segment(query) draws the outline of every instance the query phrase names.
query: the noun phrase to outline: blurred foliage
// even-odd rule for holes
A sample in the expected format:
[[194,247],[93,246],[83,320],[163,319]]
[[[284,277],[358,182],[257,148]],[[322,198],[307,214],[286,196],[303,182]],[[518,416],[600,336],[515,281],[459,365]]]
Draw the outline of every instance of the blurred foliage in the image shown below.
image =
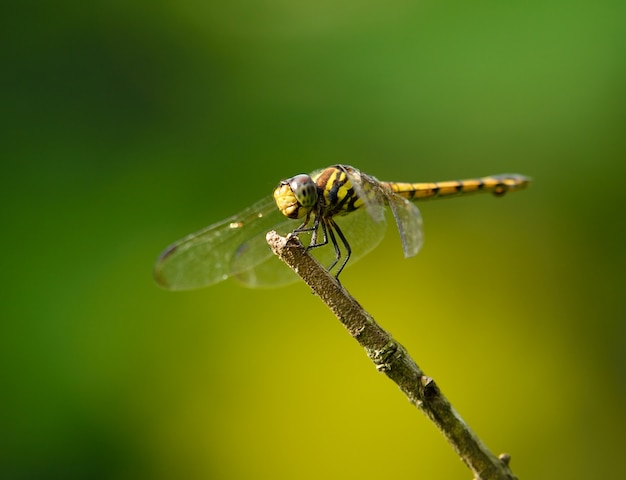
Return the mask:
[[396,233],[343,276],[343,283],[410,352],[494,453],[511,452],[513,471],[522,478],[619,478],[626,389],[625,321],[624,125],[625,61],[624,3],[616,2],[375,2],[235,2],[14,2],[0,19],[1,54],[2,247],[0,477],[13,479],[326,478],[466,478],[470,475],[440,435],[368,361],[362,351],[303,285],[267,291],[246,290],[229,281],[198,292],[172,293],[157,289],[150,272],[157,254],[171,241],[241,209],[269,193],[280,179],[338,162],[349,163],[383,180],[430,181],[515,171],[534,177],[532,189],[499,199],[484,196],[423,204],[427,245],[417,258],[404,261]]

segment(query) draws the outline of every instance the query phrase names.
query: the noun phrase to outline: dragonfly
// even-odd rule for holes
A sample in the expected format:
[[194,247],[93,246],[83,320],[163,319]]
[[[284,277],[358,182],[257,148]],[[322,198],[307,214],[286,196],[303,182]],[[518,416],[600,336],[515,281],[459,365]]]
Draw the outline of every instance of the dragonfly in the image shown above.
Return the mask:
[[307,249],[337,277],[348,263],[353,264],[380,243],[386,231],[386,209],[390,210],[398,230],[405,258],[412,257],[418,253],[423,243],[422,217],[415,203],[422,200],[451,197],[486,191],[497,196],[526,188],[532,179],[520,174],[500,174],[471,179],[420,183],[406,183],[381,181],[349,165],[334,165],[308,174],[299,174],[280,182],[273,195],[256,203],[237,214],[185,237],[166,248],[157,260],[154,270],[155,281],[162,287],[172,290],[184,290],[205,287],[232,278],[247,286],[259,288],[283,286],[298,280],[296,274],[278,260],[266,243],[266,233],[273,230],[282,235],[295,234],[308,245]]

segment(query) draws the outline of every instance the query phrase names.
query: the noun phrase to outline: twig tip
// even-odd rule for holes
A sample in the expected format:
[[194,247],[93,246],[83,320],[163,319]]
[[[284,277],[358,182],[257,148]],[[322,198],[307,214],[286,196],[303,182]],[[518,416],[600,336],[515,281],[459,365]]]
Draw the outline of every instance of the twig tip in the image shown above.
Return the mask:
[[503,464],[508,466],[510,462],[511,458],[511,455],[507,453],[501,453],[498,457],[498,458]]

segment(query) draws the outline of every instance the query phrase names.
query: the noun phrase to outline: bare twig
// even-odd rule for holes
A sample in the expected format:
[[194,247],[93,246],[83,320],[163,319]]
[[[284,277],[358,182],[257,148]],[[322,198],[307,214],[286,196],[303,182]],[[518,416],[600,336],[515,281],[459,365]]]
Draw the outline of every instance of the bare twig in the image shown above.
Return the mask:
[[276,255],[296,272],[330,309],[364,349],[379,371],[384,373],[399,386],[412,403],[418,407],[440,430],[473,473],[476,480],[517,480],[508,465],[510,458],[508,454],[502,454],[499,458],[492,454],[457,413],[441,392],[431,377],[426,377],[401,344],[395,341],[390,334],[380,327],[374,320],[340,284],[336,279],[309,254],[295,235],[288,235],[285,239],[274,232],[268,232],[267,237],[268,243]]

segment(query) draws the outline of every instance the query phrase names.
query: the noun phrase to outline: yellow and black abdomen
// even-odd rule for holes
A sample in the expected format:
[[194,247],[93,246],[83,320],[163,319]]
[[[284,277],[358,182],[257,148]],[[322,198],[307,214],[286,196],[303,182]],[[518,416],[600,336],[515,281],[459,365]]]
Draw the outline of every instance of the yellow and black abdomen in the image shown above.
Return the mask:
[[391,189],[395,193],[404,197],[410,200],[418,200],[453,196],[481,192],[490,192],[497,196],[501,196],[510,191],[516,191],[527,187],[531,178],[518,174],[502,174],[472,179],[458,180],[438,182],[418,183],[382,182],[386,187]]

